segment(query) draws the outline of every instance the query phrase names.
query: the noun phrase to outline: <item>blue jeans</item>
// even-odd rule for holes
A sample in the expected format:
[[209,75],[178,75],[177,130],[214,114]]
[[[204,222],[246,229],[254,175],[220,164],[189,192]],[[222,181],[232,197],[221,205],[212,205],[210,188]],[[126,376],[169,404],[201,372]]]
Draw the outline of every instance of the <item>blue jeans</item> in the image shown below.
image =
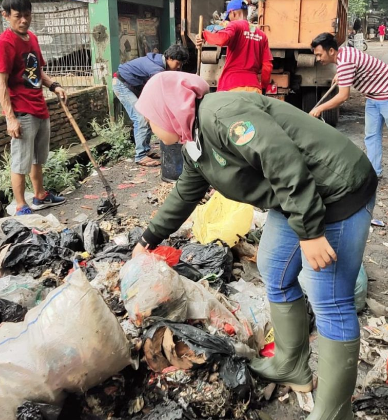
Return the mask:
[[135,105],[138,99],[134,93],[130,90],[119,80],[116,77],[113,82],[113,89],[116,96],[124,107],[130,119],[132,120],[134,128],[135,148],[135,162],[137,162],[144,158],[150,150],[151,130],[145,118],[135,109]]
[[382,134],[384,121],[388,126],[388,100],[373,100],[368,98],[366,101],[365,110],[365,143],[369,160],[370,160],[375,171],[378,176],[382,176]]
[[300,272],[305,280],[306,291],[315,314],[318,331],[323,336],[332,340],[347,341],[358,338],[360,330],[354,300],[355,283],[359,272],[367,239],[375,201],[374,196],[367,205],[346,220],[326,225],[325,237],[337,254],[337,262],[318,272],[314,271],[301,251],[298,237],[288,224],[286,217],[278,211],[270,209],[258,250],[258,268],[266,285],[269,300],[275,303],[292,302],[302,297],[303,293],[297,278]]

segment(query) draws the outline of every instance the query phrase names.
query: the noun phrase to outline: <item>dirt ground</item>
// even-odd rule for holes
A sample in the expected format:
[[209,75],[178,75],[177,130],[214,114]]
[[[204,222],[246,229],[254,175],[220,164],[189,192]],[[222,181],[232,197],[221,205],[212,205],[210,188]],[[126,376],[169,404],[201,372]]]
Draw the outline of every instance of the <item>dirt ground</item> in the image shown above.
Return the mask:
[[[160,169],[143,169],[137,166],[134,162],[124,161],[104,172],[114,191],[117,201],[120,205],[117,218],[125,230],[129,226],[137,225],[146,226],[150,218],[159,207],[159,203],[163,201],[172,185],[161,182]],[[388,233],[386,228],[372,226],[364,257],[364,264],[369,277],[368,296],[388,307]],[[70,227],[76,223],[73,219],[81,214],[86,215],[89,219],[97,218],[96,210],[99,200],[104,194],[104,189],[98,177],[89,177],[79,189],[67,195],[67,202],[62,206],[45,210],[39,213],[45,215],[52,213],[64,224]],[[356,91],[352,91],[350,100],[342,106],[340,120],[337,128],[363,149],[364,125],[364,97]],[[306,418],[307,414],[301,409],[294,393],[290,393],[285,402],[281,403],[276,399],[269,403],[265,410],[275,420],[300,420]],[[374,217],[388,224],[388,133],[385,127],[383,140],[384,154],[384,177],[379,184]],[[382,49],[371,43],[367,52],[388,62],[388,44]],[[311,363],[315,368],[317,357],[316,335],[311,337],[312,353]],[[365,321],[370,312],[364,312],[360,319],[361,323]],[[360,367],[359,384],[366,373]],[[374,420],[383,420],[381,416],[370,416]]]

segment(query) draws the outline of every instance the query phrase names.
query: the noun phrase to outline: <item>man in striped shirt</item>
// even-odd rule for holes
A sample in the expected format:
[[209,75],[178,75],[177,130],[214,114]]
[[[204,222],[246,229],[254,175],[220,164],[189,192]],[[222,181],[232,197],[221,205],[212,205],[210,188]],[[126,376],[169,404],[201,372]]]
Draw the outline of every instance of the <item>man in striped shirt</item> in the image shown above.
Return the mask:
[[339,48],[333,35],[329,33],[322,33],[313,40],[311,46],[318,62],[324,65],[336,62],[337,68],[337,74],[335,78],[339,88],[339,93],[331,99],[311,111],[310,116],[319,117],[322,112],[339,106],[349,98],[351,86],[366,95],[365,118],[365,143],[368,157],[379,178],[382,178],[382,133],[384,121],[388,126],[388,65],[380,60],[351,47],[343,47]]

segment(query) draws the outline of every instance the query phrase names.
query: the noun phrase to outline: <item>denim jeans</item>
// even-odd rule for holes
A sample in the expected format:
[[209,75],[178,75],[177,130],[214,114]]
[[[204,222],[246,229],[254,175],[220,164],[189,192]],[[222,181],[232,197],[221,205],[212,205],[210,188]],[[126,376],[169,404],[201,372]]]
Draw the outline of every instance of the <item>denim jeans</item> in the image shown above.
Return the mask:
[[135,105],[138,99],[134,93],[130,90],[119,80],[116,77],[113,82],[113,89],[115,94],[125,109],[133,123],[134,128],[135,148],[135,161],[137,162],[144,158],[150,150],[151,130],[145,118],[135,109]]
[[382,134],[384,121],[388,126],[388,100],[373,100],[368,98],[366,101],[365,110],[365,143],[368,157],[378,176],[381,176],[382,172]]
[[374,196],[366,206],[347,219],[336,223],[326,224],[325,231],[325,236],[337,255],[337,261],[318,272],[313,270],[301,250],[298,237],[288,224],[286,217],[278,211],[270,209],[258,250],[258,268],[266,285],[269,300],[274,303],[291,302],[301,298],[303,294],[298,278],[299,273],[303,276],[307,295],[315,313],[318,331],[323,336],[332,340],[347,341],[358,338],[360,332],[354,299],[355,284],[360,268],[371,221],[375,198]]

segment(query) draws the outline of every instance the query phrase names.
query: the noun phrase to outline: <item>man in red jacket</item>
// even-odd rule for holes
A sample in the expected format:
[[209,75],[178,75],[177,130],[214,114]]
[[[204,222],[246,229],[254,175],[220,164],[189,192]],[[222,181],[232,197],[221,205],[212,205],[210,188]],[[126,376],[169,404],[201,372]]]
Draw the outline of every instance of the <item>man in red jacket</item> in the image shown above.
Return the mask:
[[[217,91],[230,91],[234,90],[245,91],[255,91],[260,93],[265,90],[270,82],[273,58],[269,48],[267,36],[262,31],[252,24],[247,21],[248,6],[246,2],[241,0],[231,0],[228,5],[225,19],[230,21],[226,28],[214,33],[206,30],[203,33],[203,37],[207,43],[219,46],[227,46],[227,53],[225,65],[218,83]],[[197,38],[197,49],[201,46],[203,41],[198,35]],[[261,70],[261,83],[257,77]]]
[[385,37],[386,28],[383,22],[382,21],[379,27],[378,27],[380,42],[381,46],[383,46],[384,37]]

